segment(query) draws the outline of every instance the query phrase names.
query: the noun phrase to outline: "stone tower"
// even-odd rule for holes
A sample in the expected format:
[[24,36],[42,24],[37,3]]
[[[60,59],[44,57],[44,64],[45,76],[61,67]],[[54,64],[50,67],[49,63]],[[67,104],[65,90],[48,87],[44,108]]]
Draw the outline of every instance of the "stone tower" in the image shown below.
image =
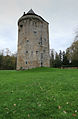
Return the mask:
[[37,13],[36,15],[32,9],[26,14],[24,13],[22,17],[18,20],[18,45],[17,62],[17,70],[22,69],[29,69],[37,67],[49,67],[50,65],[49,47],[49,35],[48,24],[49,26],[48,22],[45,21],[42,17],[37,15]]

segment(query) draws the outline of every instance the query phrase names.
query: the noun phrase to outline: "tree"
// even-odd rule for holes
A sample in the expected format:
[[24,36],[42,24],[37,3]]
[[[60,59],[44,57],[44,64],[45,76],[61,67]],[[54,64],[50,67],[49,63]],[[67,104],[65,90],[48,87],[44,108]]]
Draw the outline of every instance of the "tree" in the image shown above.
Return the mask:
[[0,54],[0,70],[2,68],[3,60],[3,56],[4,55]]
[[60,50],[59,54],[60,66],[61,67],[62,66],[63,54],[61,50]]
[[53,67],[54,67],[54,57],[55,53],[54,55],[54,49],[51,50],[50,62],[50,66]]
[[62,61],[62,51],[60,49],[59,56],[61,63]]
[[75,40],[69,48],[67,48],[68,58],[71,62],[73,64],[71,65],[78,66],[78,40]]
[[[13,69],[16,69],[16,59],[17,59],[16,54],[13,54],[10,51],[8,48],[6,49],[5,53],[3,49],[0,54],[0,69],[5,69],[5,70],[13,70]],[[6,55],[3,55],[6,54]],[[12,55],[11,54],[12,54]]]
[[56,67],[60,68],[61,66],[61,61],[58,53],[56,52],[54,64],[54,67],[58,68]]
[[69,65],[69,61],[67,57],[67,52],[66,54],[64,50],[63,52],[63,63],[61,64],[65,65]]

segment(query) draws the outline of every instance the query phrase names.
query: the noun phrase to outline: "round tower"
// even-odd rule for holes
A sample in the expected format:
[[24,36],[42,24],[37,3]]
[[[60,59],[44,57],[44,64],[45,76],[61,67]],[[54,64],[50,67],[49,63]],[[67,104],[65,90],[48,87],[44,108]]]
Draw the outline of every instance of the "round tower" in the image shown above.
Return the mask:
[[29,69],[37,67],[49,67],[50,65],[49,47],[49,31],[48,26],[49,26],[48,22],[45,21],[42,17],[37,15],[37,13],[36,15],[32,9],[26,14],[25,15],[25,11],[22,17],[18,20],[18,44],[17,61],[17,70],[22,69]]

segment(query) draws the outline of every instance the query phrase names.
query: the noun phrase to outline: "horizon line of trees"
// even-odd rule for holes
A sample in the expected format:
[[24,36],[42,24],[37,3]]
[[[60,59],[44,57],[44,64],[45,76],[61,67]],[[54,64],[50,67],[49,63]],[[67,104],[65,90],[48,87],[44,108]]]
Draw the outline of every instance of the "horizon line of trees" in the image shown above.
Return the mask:
[[[67,51],[62,51],[60,50],[58,54],[54,49],[51,49],[50,56],[50,67],[60,68],[63,67],[78,67],[78,34],[75,38],[74,42],[72,43],[70,47],[65,50]],[[0,51],[0,70],[15,70],[16,68],[17,57],[17,53],[12,54],[10,50],[7,48],[5,49],[7,50],[4,50]]]
[[16,68],[16,64],[17,56],[16,52],[15,54],[11,53],[11,52],[7,47],[6,49],[1,51],[0,54],[0,70],[15,70]]
[[61,51],[61,49],[59,53],[55,52],[56,51],[52,49],[51,51],[50,58],[50,66],[53,67],[58,67],[56,68],[65,67],[78,67],[78,36],[77,34],[73,43],[72,43],[70,47],[65,50],[67,51]]

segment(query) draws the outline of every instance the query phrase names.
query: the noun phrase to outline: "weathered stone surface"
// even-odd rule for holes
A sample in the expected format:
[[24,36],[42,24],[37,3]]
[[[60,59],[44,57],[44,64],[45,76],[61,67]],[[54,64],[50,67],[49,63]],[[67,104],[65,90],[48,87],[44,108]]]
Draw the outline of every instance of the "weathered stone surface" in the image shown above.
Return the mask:
[[17,61],[17,70],[22,69],[28,69],[37,67],[41,67],[41,66],[45,67],[49,67],[50,65],[49,49],[49,33],[48,26],[49,24],[41,17],[35,14],[27,14],[29,13],[25,14],[24,12],[24,16],[21,17],[18,22],[18,46]]

